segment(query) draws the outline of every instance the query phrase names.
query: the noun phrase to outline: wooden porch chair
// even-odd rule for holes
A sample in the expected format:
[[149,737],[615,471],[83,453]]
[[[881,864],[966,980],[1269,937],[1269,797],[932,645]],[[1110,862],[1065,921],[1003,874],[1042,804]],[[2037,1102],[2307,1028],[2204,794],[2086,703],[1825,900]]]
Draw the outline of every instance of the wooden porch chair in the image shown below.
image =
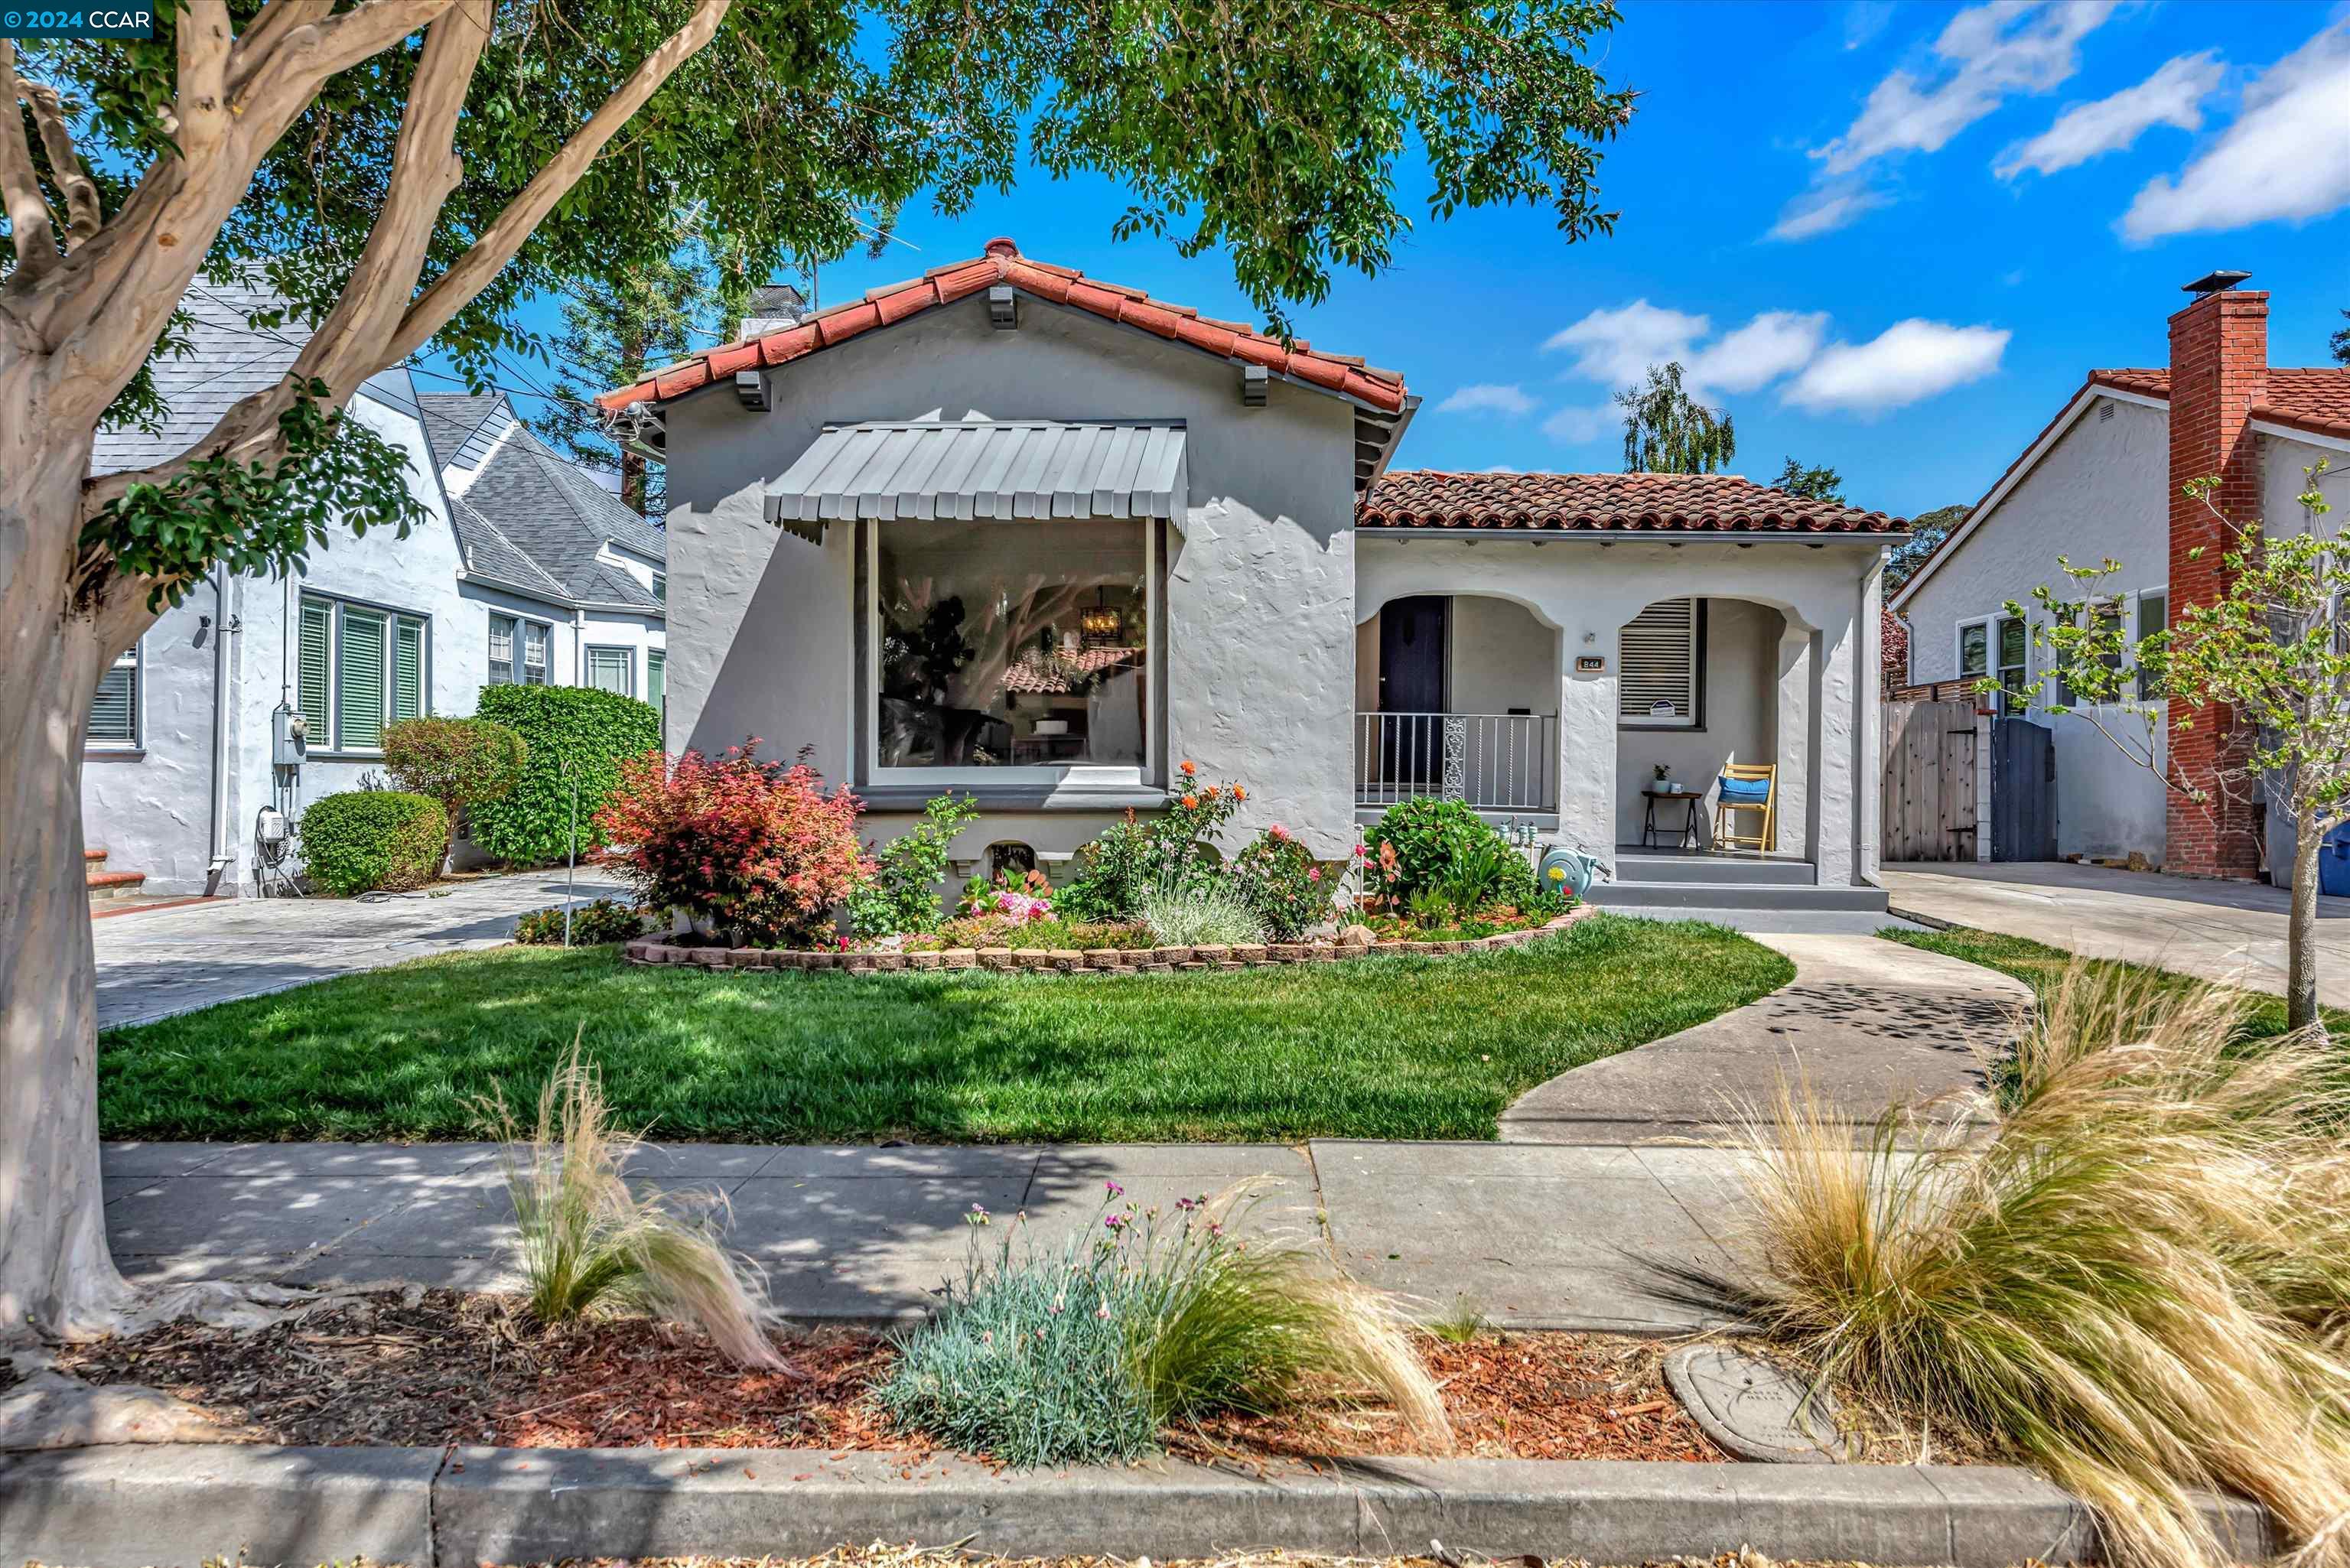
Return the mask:
[[[1776,764],[1756,763],[1730,763],[1721,768],[1712,844],[1717,850],[1752,849],[1758,857],[1775,846]],[[1733,812],[1761,813],[1760,832],[1742,834],[1733,831]]]

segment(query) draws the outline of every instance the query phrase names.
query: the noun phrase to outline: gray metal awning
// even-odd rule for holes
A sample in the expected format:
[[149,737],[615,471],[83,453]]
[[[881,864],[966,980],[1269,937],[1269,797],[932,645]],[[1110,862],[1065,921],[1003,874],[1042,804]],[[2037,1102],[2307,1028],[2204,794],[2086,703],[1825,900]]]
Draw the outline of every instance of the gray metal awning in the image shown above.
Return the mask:
[[1035,421],[873,422],[827,427],[785,473],[765,486],[765,517],[806,538],[820,539],[825,523],[859,519],[1042,520],[1093,517],[1174,519],[1182,503],[1186,433],[1181,423],[1067,423]]

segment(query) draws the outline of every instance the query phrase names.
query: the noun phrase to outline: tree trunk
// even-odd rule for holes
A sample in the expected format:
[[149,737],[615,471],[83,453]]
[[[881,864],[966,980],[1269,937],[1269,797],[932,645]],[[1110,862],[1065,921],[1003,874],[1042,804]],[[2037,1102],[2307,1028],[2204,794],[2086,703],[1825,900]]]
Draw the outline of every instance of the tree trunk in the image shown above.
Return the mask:
[[2298,821],[2289,916],[2287,1002],[2289,1028],[2300,1029],[2317,1023],[2318,900],[2324,834],[2314,813],[2304,811]]
[[[0,1340],[25,1332],[69,1337],[109,1327],[132,1299],[107,1249],[100,1185],[96,1103],[94,959],[84,874],[80,797],[81,757],[88,708],[100,675],[114,656],[89,618],[60,615],[61,572],[44,584],[10,582],[0,595],[12,619],[22,607],[38,629],[19,628],[11,648],[32,658],[12,663],[0,694],[0,915],[7,939],[0,943],[0,1148],[7,1151],[6,1179],[0,1181]],[[0,517],[0,525],[23,527],[23,519]]]

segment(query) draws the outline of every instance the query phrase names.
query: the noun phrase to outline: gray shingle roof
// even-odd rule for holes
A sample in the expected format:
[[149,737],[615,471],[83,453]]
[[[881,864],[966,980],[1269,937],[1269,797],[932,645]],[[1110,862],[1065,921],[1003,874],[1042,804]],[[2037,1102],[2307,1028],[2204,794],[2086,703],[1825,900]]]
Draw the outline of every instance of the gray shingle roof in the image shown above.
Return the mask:
[[[484,396],[426,393],[418,400],[444,480],[463,504],[454,510],[470,569],[538,593],[537,580],[554,583],[562,599],[660,613],[663,606],[629,573],[598,557],[607,544],[662,564],[666,559],[666,535],[641,518],[582,468],[558,456],[520,422],[504,393]],[[513,569],[515,555],[526,558],[536,570],[528,576]]]
[[154,369],[155,384],[169,410],[162,430],[154,435],[134,429],[100,432],[95,443],[91,469],[100,474],[150,466],[179,455],[204,436],[235,402],[284,379],[307,338],[307,329],[294,321],[273,330],[249,327],[247,314],[283,303],[264,288],[211,284],[200,278],[186,296],[183,304],[195,321],[191,335],[192,351],[182,358],[160,359]]

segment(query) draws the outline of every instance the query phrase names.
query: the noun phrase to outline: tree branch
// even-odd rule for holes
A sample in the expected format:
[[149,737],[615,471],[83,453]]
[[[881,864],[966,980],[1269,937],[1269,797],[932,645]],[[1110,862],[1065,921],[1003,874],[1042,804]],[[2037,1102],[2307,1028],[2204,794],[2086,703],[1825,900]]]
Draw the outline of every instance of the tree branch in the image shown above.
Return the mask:
[[512,259],[536,227],[585,173],[603,148],[678,67],[706,46],[731,7],[732,0],[702,0],[685,26],[656,47],[475,242],[408,310],[381,362],[397,363],[423,346]]
[[22,88],[26,100],[31,105],[55,182],[64,194],[68,206],[66,249],[68,254],[99,231],[103,218],[97,184],[84,169],[77,151],[59,93],[46,84],[27,84]]
[[60,259],[52,239],[52,216],[41,189],[24,130],[18,98],[25,90],[16,71],[15,40],[0,36],[0,202],[5,203],[17,260],[17,275],[34,282],[55,267]]

